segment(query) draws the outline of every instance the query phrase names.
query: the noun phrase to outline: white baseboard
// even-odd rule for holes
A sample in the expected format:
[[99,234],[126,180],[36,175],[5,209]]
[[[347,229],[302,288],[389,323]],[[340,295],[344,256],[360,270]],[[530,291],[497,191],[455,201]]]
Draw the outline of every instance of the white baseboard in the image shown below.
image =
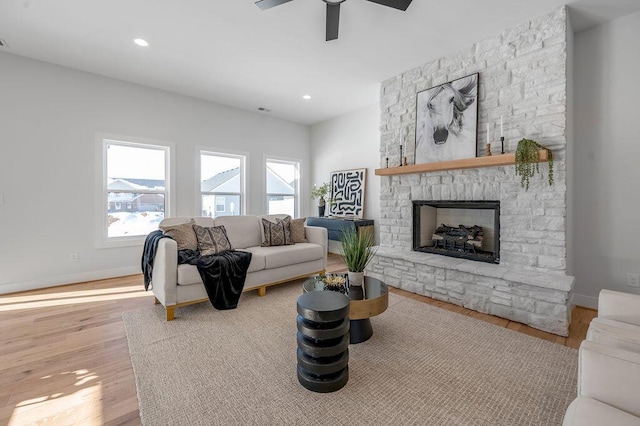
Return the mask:
[[577,294],[574,293],[571,300],[570,307],[575,305],[594,309],[598,309],[598,298],[594,297]]
[[0,294],[5,294],[51,287],[104,279],[137,274],[141,273],[140,266],[133,266],[114,269],[94,271],[68,275],[55,276],[51,277],[28,281],[0,284]]

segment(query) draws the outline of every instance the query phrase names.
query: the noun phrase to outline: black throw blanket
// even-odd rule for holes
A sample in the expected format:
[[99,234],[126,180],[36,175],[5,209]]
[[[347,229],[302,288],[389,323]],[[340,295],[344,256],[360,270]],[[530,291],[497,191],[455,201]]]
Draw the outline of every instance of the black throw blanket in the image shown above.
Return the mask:
[[150,233],[145,240],[141,262],[141,268],[143,273],[145,290],[148,290],[152,277],[153,262],[155,257],[159,240],[165,237],[162,231],[158,230]]
[[[233,251],[228,251],[209,256],[200,256],[199,251],[189,250],[178,250],[178,264],[191,264],[196,266],[202,279],[209,298],[212,304],[216,309],[223,310],[236,308],[244,286],[247,272],[252,256],[251,252]],[[165,237],[160,230],[149,233],[145,240],[141,264],[144,280],[145,290],[148,290],[152,277],[153,264],[159,240]]]
[[185,263],[196,265],[203,282],[209,298],[214,308],[220,310],[235,309],[237,305],[243,289],[247,273],[253,253],[233,250],[222,252],[216,255],[204,256],[199,256],[199,252],[188,250],[179,251],[179,263]]

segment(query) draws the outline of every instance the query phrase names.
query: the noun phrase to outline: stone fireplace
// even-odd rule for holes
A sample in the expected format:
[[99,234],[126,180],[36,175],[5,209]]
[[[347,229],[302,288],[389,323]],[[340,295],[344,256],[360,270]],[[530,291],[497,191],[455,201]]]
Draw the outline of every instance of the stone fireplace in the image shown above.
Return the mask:
[[499,263],[500,243],[500,201],[443,201],[413,200],[413,251],[436,254],[491,263]]
[[[385,169],[389,157],[392,164],[398,164],[402,144],[409,164],[413,164],[415,139],[416,97],[418,92],[473,73],[479,72],[477,156],[486,155],[486,129],[488,124],[493,135],[500,133],[500,118],[504,117],[505,152],[514,153],[518,140],[526,137],[537,141],[553,150],[555,183],[552,187],[540,176],[533,177],[528,191],[523,189],[513,166],[473,167],[425,172],[403,172],[380,176],[380,245],[376,255],[367,269],[367,274],[384,281],[389,285],[482,312],[513,320],[549,332],[564,336],[568,335],[571,295],[574,279],[566,274],[567,186],[566,176],[567,86],[567,15],[565,7],[551,13],[531,20],[453,54],[425,64],[382,82],[380,103],[381,117],[380,166]],[[450,212],[455,208],[441,205],[442,200],[453,203],[500,203],[493,213],[493,228],[483,226],[479,217],[463,224],[458,217],[450,220],[430,219],[430,228],[437,228],[444,224],[446,228],[482,226],[483,234],[482,250],[493,251],[496,258],[481,262],[468,258],[473,249],[467,245],[458,246],[457,255],[441,256],[426,246],[438,229],[414,231],[415,207],[420,206],[420,219],[428,217],[429,208]],[[478,234],[477,229],[461,229],[459,233]],[[539,167],[546,178],[549,166],[545,163]],[[485,246],[487,239],[494,244]]]

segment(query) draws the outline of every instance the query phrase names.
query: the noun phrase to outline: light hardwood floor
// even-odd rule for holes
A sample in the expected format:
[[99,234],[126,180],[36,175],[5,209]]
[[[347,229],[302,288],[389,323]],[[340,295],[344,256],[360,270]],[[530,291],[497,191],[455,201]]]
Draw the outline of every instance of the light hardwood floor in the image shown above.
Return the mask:
[[[50,424],[59,425],[140,425],[134,380],[122,318],[123,313],[153,306],[153,294],[144,291],[141,275],[130,276],[0,296],[0,425]],[[583,308],[574,309],[569,337],[565,338],[542,332],[523,325],[393,288],[392,292],[520,332],[576,348],[585,337],[588,324],[597,312]],[[337,272],[346,270],[340,256],[330,255],[328,272]]]

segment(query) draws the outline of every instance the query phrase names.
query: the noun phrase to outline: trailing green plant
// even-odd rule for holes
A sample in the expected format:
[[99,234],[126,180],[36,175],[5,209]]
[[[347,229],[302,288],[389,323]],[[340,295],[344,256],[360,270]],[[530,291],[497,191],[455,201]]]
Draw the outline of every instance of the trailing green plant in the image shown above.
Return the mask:
[[554,181],[553,160],[553,152],[544,146],[530,139],[524,138],[518,142],[515,157],[515,161],[516,175],[521,177],[521,186],[528,191],[530,178],[536,173],[540,173],[539,160],[539,150],[546,150],[548,154],[549,173],[548,178],[549,185],[553,185]]
[[373,232],[366,231],[362,232],[358,232],[354,229],[348,228],[343,230],[341,240],[340,252],[347,267],[349,272],[363,272],[365,268],[370,262],[377,251],[377,247],[374,246],[375,242]]
[[318,205],[321,206],[325,205],[325,198],[329,193],[331,188],[329,183],[326,182],[319,186],[314,185],[311,192],[311,199],[318,199],[319,201]]

